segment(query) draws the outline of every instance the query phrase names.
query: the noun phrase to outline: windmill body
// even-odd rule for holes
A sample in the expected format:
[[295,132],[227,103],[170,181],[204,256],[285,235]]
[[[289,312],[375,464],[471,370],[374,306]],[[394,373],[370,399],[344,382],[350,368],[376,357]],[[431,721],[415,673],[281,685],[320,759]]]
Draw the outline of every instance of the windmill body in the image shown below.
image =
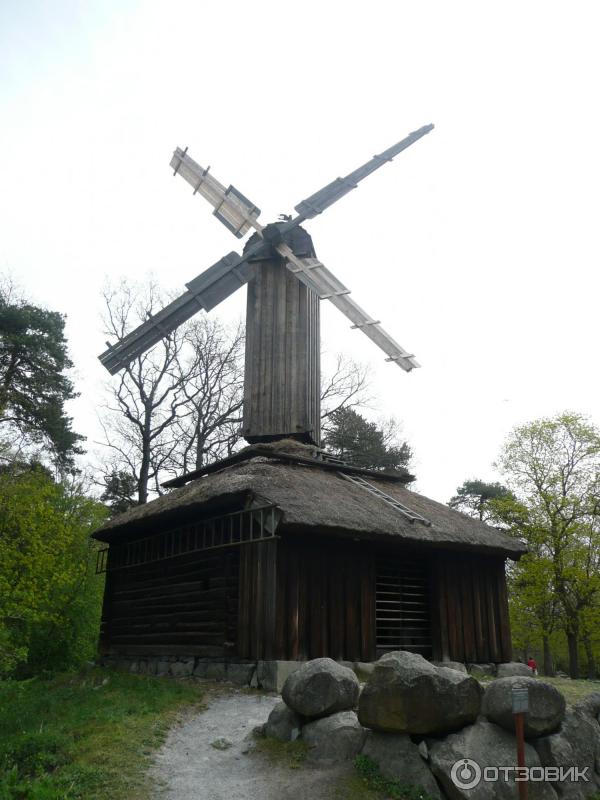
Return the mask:
[[310,237],[301,225],[352,190],[359,181],[431,130],[427,125],[348,175],[333,182],[296,206],[297,217],[262,227],[258,208],[232,186],[226,188],[182,150],[176,150],[170,166],[213,206],[215,216],[239,239],[254,230],[241,255],[232,251],[187,284],[182,295],[103,354],[100,360],[114,374],[197,312],[209,311],[239,288],[247,284],[247,328],[243,433],[250,445],[229,458],[164,483],[170,491],[109,521],[93,535],[108,546],[98,552],[98,571],[107,573],[99,650],[108,663],[150,673],[205,676],[217,674],[270,689],[281,689],[280,663],[322,657],[366,663],[394,650],[408,650],[430,659],[482,663],[511,661],[511,646],[505,568],[505,558],[518,559],[527,548],[512,537],[406,489],[412,477],[406,469],[390,473],[366,470],[333,458],[316,446],[319,442],[319,304],[327,299],[404,371],[419,366],[413,357],[349,296],[349,290],[316,257]]

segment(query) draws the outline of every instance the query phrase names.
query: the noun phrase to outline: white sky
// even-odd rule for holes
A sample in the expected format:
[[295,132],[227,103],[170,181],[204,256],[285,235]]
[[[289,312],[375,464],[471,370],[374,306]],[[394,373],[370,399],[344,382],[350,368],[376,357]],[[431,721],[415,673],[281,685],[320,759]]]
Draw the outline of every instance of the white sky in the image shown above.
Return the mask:
[[[100,289],[107,278],[144,279],[150,271],[167,287],[178,288],[238,244],[181,179],[174,179],[168,165],[174,146],[189,146],[189,153],[226,185],[231,182],[261,208],[264,223],[422,125],[433,121],[437,128],[308,226],[320,258],[353,292],[353,297],[420,361],[423,368],[408,374],[383,360],[383,354],[328,303],[322,303],[322,338],[328,353],[343,351],[372,364],[380,413],[398,416],[414,449],[419,490],[444,502],[467,477],[496,478],[492,465],[505,436],[515,424],[570,408],[599,420],[597,340],[600,162],[598,4],[593,2],[313,2],[181,2],[4,0],[0,5],[0,271],[11,271],[34,301],[68,314],[67,331],[81,397],[74,405],[75,429],[97,439],[96,411],[106,374],[95,357],[105,348],[99,325]],[[233,320],[244,313],[243,290],[220,306],[219,316]]]

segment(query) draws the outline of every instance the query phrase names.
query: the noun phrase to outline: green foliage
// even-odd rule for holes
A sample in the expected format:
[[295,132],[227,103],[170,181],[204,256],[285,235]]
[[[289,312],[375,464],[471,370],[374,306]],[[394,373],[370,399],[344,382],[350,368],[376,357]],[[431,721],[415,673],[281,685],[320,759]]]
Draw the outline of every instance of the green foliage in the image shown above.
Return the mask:
[[135,476],[122,470],[115,470],[104,478],[105,488],[100,498],[111,510],[111,516],[115,516],[124,512],[138,503],[135,497],[137,492],[138,482]]
[[513,493],[518,499],[518,508],[508,523],[509,529],[527,541],[531,553],[511,570],[511,611],[517,635],[531,642],[532,635],[541,635],[547,651],[554,630],[560,625],[567,639],[571,677],[578,677],[579,642],[585,642],[590,674],[594,672],[592,639],[600,617],[600,431],[581,415],[566,412],[550,419],[544,418],[516,428],[509,436],[500,455],[499,464]]
[[448,503],[450,507],[481,520],[486,520],[494,516],[494,503],[500,500],[514,499],[512,493],[504,486],[498,482],[490,483],[475,479],[465,481],[457,490],[457,494],[451,498]]
[[62,675],[50,680],[5,681],[0,683],[0,791],[1,800],[129,800],[148,796],[143,790],[143,775],[150,754],[163,740],[175,711],[184,704],[199,703],[202,694],[196,687],[168,680],[115,673],[93,668],[76,675]]
[[106,510],[97,502],[88,498],[69,483],[57,483],[42,469],[20,471],[3,471],[0,477],[0,674],[30,674],[40,669],[63,669],[92,657],[95,651],[103,585],[95,570],[96,547],[88,534],[105,519]]
[[387,778],[380,772],[378,764],[369,757],[365,755],[358,755],[354,761],[355,767],[359,775],[368,789],[383,795],[387,798],[393,798],[393,800],[434,800],[423,788],[408,785],[403,783],[396,779]]
[[73,431],[64,407],[65,403],[76,396],[72,382],[65,373],[72,367],[67,351],[64,329],[65,321],[62,315],[19,301],[12,300],[9,293],[0,289],[0,430],[11,442],[21,438],[31,445],[49,448],[56,463],[63,468],[72,466],[73,455],[83,452],[78,444],[83,438]]
[[407,466],[412,456],[411,450],[406,442],[398,443],[396,427],[392,420],[390,424],[379,427],[374,423],[367,420],[351,408],[341,408],[331,414],[328,424],[328,429],[324,438],[324,446],[335,455],[357,466],[378,470],[403,468]]

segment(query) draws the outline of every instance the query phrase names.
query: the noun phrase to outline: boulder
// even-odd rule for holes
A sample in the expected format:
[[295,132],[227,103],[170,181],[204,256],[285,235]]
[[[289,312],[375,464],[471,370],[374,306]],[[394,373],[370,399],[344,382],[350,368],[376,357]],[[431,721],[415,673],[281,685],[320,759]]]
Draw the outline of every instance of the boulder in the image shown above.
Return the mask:
[[315,718],[355,708],[359,693],[359,682],[353,671],[328,658],[320,658],[305,663],[298,669],[287,677],[282,689],[282,697],[286,704],[300,715],[309,718]]
[[174,677],[179,678],[188,677],[192,675],[194,669],[195,659],[193,658],[183,659],[179,661],[172,662],[169,666],[169,674]]
[[256,680],[257,686],[267,691],[271,691],[281,693],[284,684],[289,675],[298,670],[303,664],[297,661],[285,661],[271,660],[269,661],[258,661],[256,671]]
[[532,670],[527,665],[520,662],[509,662],[507,663],[498,664],[496,673],[498,678],[512,677],[516,676],[529,677],[533,676]]
[[551,735],[539,738],[532,742],[538,753],[542,765],[546,767],[560,767],[565,768],[576,767],[582,770],[588,767],[586,775],[590,780],[567,781],[553,783],[559,796],[571,800],[582,800],[596,793],[600,784],[600,778],[596,772],[600,759],[600,727],[584,704],[583,708],[575,706],[567,710],[559,731]]
[[480,712],[483,690],[476,679],[455,670],[434,666],[419,655],[404,651],[397,651],[386,654],[378,661],[360,696],[358,716],[363,726],[377,730],[394,733],[433,734],[457,730],[474,721]]
[[227,666],[227,679],[237,685],[246,686],[250,685],[254,673],[256,668],[256,665],[252,663],[229,663]]
[[497,665],[493,663],[472,663],[468,665],[468,672],[474,676],[483,678],[492,676],[495,677],[497,672]]
[[[509,774],[505,779],[501,775],[499,781],[486,781],[483,776],[485,768],[514,766],[516,762],[516,739],[505,730],[481,718],[474,724],[439,741],[430,742],[430,768],[440,783],[443,791],[449,800],[514,800],[517,796],[517,789],[513,775]],[[556,800],[557,794],[549,784],[541,782],[529,782],[528,787],[528,800]],[[525,743],[525,762],[528,767],[541,767],[537,752],[530,744]]]
[[467,668],[464,664],[460,662],[450,661],[433,661],[434,666],[446,668],[451,669],[467,674]]
[[293,741],[299,737],[302,724],[302,718],[283,702],[279,702],[272,709],[267,720],[265,731],[267,737],[276,739],[283,742]]
[[308,758],[313,761],[334,763],[352,760],[361,750],[365,741],[366,731],[359,723],[356,714],[352,711],[342,711],[306,724],[302,729],[302,739],[310,748]]
[[485,717],[509,731],[514,732],[515,728],[515,722],[512,710],[512,693],[513,687],[518,686],[526,687],[529,692],[529,712],[525,714],[524,729],[526,738],[533,738],[549,734],[557,730],[565,714],[566,702],[562,694],[552,685],[533,678],[517,677],[505,677],[492,681],[487,687],[483,699],[482,712]]
[[405,784],[424,789],[431,798],[438,798],[442,797],[437,783],[426,763],[421,753],[421,744],[426,746],[424,741],[418,746],[413,743],[407,734],[391,734],[368,731],[362,753],[376,762],[382,774],[389,778],[396,779]]

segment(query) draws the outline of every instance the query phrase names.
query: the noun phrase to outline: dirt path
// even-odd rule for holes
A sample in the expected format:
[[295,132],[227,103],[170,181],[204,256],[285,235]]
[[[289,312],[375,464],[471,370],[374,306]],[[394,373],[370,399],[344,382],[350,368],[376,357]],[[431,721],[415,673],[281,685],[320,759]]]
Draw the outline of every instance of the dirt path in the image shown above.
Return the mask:
[[[221,688],[208,691],[206,709],[192,716],[170,731],[166,741],[158,753],[151,774],[155,789],[152,800],[259,800],[333,800],[341,777],[352,772],[351,765],[334,768],[315,767],[304,763],[294,770],[286,763],[280,763],[268,755],[255,751],[255,739],[252,734],[253,728],[265,722],[272,707],[280,700],[279,696],[247,692],[233,688]],[[212,743],[222,739],[227,740],[226,749],[215,748]]]

